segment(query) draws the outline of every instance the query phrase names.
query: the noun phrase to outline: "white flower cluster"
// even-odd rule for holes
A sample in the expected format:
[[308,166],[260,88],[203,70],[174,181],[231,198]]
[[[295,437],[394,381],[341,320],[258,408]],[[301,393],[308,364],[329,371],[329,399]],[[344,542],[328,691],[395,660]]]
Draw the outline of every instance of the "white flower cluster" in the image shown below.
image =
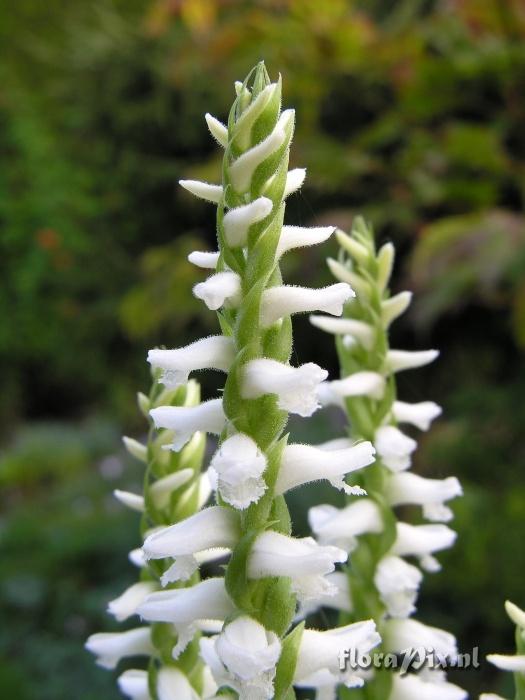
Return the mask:
[[[455,638],[449,633],[412,620],[423,569],[429,572],[438,571],[440,567],[436,553],[453,545],[457,534],[445,524],[453,517],[446,502],[462,493],[457,478],[429,479],[408,471],[418,443],[398,426],[406,424],[426,431],[442,409],[431,400],[413,404],[395,400],[394,375],[399,371],[420,367],[432,362],[439,354],[434,350],[414,352],[388,349],[387,328],[409,305],[411,297],[407,291],[389,298],[386,289],[392,268],[394,253],[393,245],[386,243],[375,256],[372,234],[359,219],[351,237],[338,230],[338,240],[351,259],[345,263],[329,259],[329,265],[336,278],[352,283],[359,295],[347,308],[347,317],[338,319],[317,315],[310,317],[313,325],[336,336],[340,355],[350,356],[355,371],[341,379],[321,384],[320,399],[323,405],[335,405],[348,409],[352,433],[357,438],[369,437],[375,446],[378,462],[373,468],[381,477],[373,483],[377,492],[339,509],[328,505],[313,506],[309,512],[309,522],[318,544],[337,546],[350,553],[360,545],[360,536],[372,534],[379,536],[388,528],[392,530],[388,549],[375,564],[373,581],[384,610],[382,618],[377,620],[385,651],[398,652],[421,646],[432,648],[437,653],[453,658],[457,653]],[[425,689],[418,688],[418,679],[396,678],[390,698],[423,697],[438,700],[445,697],[464,698],[467,694],[451,684],[425,682]],[[421,506],[423,516],[431,524],[414,525],[393,519],[393,508],[406,505]],[[331,603],[342,610],[353,609],[351,585],[347,581]],[[347,590],[351,602],[343,601]],[[408,691],[413,684],[418,692]]]
[[[145,622],[168,624],[173,640],[170,651],[174,666],[162,666],[155,679],[159,699],[211,697],[223,686],[235,691],[241,700],[268,700],[273,697],[280,658],[290,629],[278,632],[261,624],[262,611],[252,606],[240,607],[228,585],[228,575],[200,579],[200,565],[220,556],[235,559],[241,540],[250,533],[245,520],[264,499],[270,503],[300,485],[323,479],[349,494],[363,491],[346,483],[346,475],[373,464],[375,451],[370,441],[331,450],[282,442],[277,462],[272,449],[280,435],[269,443],[257,439],[257,430],[240,430],[227,402],[228,379],[232,374],[239,402],[257,407],[266,400],[277,417],[286,412],[308,417],[320,407],[319,388],[328,373],[312,362],[295,367],[260,351],[241,364],[242,349],[235,331],[205,338],[178,349],[151,349],[147,358],[165,391],[179,391],[193,371],[212,369],[228,373],[224,397],[179,405],[157,402],[149,413],[156,428],[164,432],[163,449],[181,455],[198,435],[209,433],[219,436],[219,444],[207,470],[193,491],[197,507],[191,515],[148,532],[143,545],[143,560],[163,570],[157,580],[137,584],[109,606],[119,620],[137,613]],[[275,270],[280,257],[292,249],[324,242],[335,229],[282,226],[283,199],[301,187],[306,171],[299,169],[283,174],[295,119],[293,109],[281,112],[268,136],[253,144],[259,118],[266,110],[280,104],[280,81],[255,88],[256,80],[267,72],[257,71],[252,93],[246,83],[236,85],[237,99],[227,127],[209,114],[206,119],[213,137],[227,150],[227,186],[185,180],[180,183],[188,192],[219,205],[219,252],[193,252],[188,260],[212,274],[194,287],[194,295],[224,318],[223,330],[248,311],[253,312],[242,271],[250,262],[254,244],[268,247],[265,264]],[[245,558],[246,589],[263,591],[268,582],[281,580],[285,606],[295,605],[295,595],[300,602],[338,595],[336,566],[347,560],[347,551],[331,543],[321,543],[310,537],[296,538],[274,526],[269,509],[267,519],[257,526]],[[292,659],[296,667],[291,682],[299,687],[325,688],[342,682],[350,687],[363,685],[362,675],[339,670],[338,652],[342,645],[364,655],[381,642],[373,619],[325,631],[295,629],[297,642]],[[278,284],[268,287],[269,273],[252,321],[263,337],[277,336],[291,314],[319,311],[338,316],[355,292],[346,281],[317,290]],[[155,655],[149,626],[122,633],[91,636],[88,647],[105,667],[112,668],[122,656]],[[178,663],[187,646],[198,642],[206,672],[199,691],[190,683]],[[133,698],[149,698],[148,679],[142,670],[126,671],[118,681],[123,692]],[[139,511],[156,499],[166,499],[165,490],[156,483],[147,497],[119,492],[118,499]],[[180,487],[181,479],[192,477],[182,469],[165,477],[167,489]],[[254,197],[255,179],[275,161],[275,167]],[[216,504],[205,506],[209,493],[209,484],[216,495]],[[241,261],[236,271],[227,265],[227,260]],[[137,453],[144,453],[139,444],[129,443]]]

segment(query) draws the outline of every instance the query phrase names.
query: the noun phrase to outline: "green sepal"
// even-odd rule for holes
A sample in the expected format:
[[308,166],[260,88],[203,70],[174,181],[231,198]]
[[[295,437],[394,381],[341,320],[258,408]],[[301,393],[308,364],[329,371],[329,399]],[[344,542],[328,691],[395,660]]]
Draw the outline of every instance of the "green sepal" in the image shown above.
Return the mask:
[[256,145],[269,135],[277,122],[280,113],[282,93],[282,79],[280,74],[277,83],[277,87],[262,113],[253,124],[251,134],[251,145]]
[[259,534],[259,530],[250,530],[244,534],[233,551],[225,573],[225,585],[227,593],[238,608],[248,613],[253,612],[253,608],[251,598],[255,582],[249,581],[247,575],[247,561],[254,541]]
[[263,335],[263,356],[272,358],[280,362],[287,363],[290,357],[292,351],[293,331],[291,317],[287,316],[281,319],[280,323],[275,324]]
[[294,129],[294,121],[286,126],[285,138],[281,146],[267,158],[259,164],[253,173],[251,180],[250,196],[253,200],[260,196],[263,191],[267,181],[275,174],[283,160],[288,168],[288,157],[290,144],[293,137]]
[[158,672],[159,668],[157,660],[154,657],[150,657],[148,665],[148,689],[151,700],[158,700],[157,688],[158,676]]
[[293,690],[293,681],[295,673],[302,634],[304,629],[304,622],[302,622],[287,635],[283,641],[281,654],[276,669],[276,674],[274,684],[274,700],[290,700],[296,696]]
[[273,631],[281,637],[285,634],[293,620],[296,608],[296,598],[291,589],[291,579],[287,577],[271,577],[273,578],[259,579],[257,592],[263,590],[264,592],[263,598],[254,598],[255,607],[258,611],[257,618],[266,629]]
[[275,213],[271,212],[272,220],[268,225],[268,218],[257,224],[252,225],[249,231],[248,240],[251,247],[246,269],[246,278],[249,289],[255,284],[262,284],[265,288],[276,264],[275,258],[277,246],[279,241],[283,224],[285,207],[282,203]]
[[151,623],[151,639],[153,644],[158,651],[161,663],[169,665],[173,663],[172,650],[176,643],[177,638],[172,625],[168,623],[158,622]]

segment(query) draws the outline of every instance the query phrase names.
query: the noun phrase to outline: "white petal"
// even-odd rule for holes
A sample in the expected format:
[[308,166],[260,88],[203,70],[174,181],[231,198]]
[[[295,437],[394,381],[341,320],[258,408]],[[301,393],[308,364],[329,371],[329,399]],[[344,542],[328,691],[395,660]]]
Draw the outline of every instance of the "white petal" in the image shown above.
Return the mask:
[[457,644],[454,635],[442,629],[426,625],[414,619],[389,619],[384,624],[382,631],[385,648],[390,651],[401,652],[410,649],[424,648],[432,650],[436,653],[454,659],[457,655]]
[[259,198],[247,204],[231,209],[224,215],[223,224],[225,237],[229,246],[234,247],[239,247],[246,246],[248,241],[248,233],[250,226],[263,220],[271,213],[273,206],[272,201],[264,196]]
[[391,550],[391,554],[396,554],[400,556],[414,556],[419,558],[424,569],[430,565],[431,569],[436,570],[436,561],[429,555],[442,550],[451,547],[455,541],[457,534],[447,526],[442,524],[420,525],[411,525],[407,523],[397,522],[397,535],[396,540]]
[[289,226],[284,225],[282,228],[276,252],[276,259],[278,259],[284,254],[290,250],[307,246],[316,245],[326,241],[331,236],[335,229],[334,227],[311,227]]
[[341,509],[325,504],[310,508],[308,514],[309,524],[317,539],[324,544],[332,544],[350,551],[354,548],[356,543],[355,538],[360,535],[368,533],[380,533],[383,529],[383,524],[379,508],[371,499],[365,497]]
[[435,350],[417,351],[388,350],[386,360],[386,366],[389,371],[394,373],[408,369],[415,369],[426,365],[434,361],[439,356],[439,351]]
[[181,348],[173,349],[154,349],[149,351],[147,359],[153,368],[162,370],[161,382],[169,388],[174,388],[187,382],[189,373],[194,370],[213,369],[227,372],[235,357],[235,346],[232,338],[218,335],[201,339]]
[[302,168],[296,168],[289,171],[287,175],[284,193],[284,198],[285,198],[294,193],[300,189],[305,179],[306,173],[306,169]]
[[207,269],[216,269],[216,268],[220,254],[219,252],[212,252],[192,251],[188,256],[188,261],[200,268]]
[[218,144],[224,148],[226,148],[228,144],[228,131],[227,127],[214,117],[211,114],[207,113],[205,117],[209,130],[211,134],[218,143]]
[[397,422],[404,423],[408,423],[413,425],[424,431],[428,430],[433,420],[443,413],[441,407],[437,404],[431,401],[426,401],[412,404],[400,401],[395,401],[392,408],[394,417]]
[[154,559],[192,555],[200,551],[216,547],[225,547],[230,548],[237,542],[239,535],[239,523],[237,514],[229,509],[218,506],[211,506],[175,524],[157,531],[146,538],[143,548],[147,558]]
[[294,117],[294,110],[285,110],[281,115],[276,125],[273,130],[265,139],[255,146],[246,151],[235,160],[229,167],[229,173],[232,185],[234,189],[237,193],[242,194],[246,192],[250,189],[252,177],[255,171],[260,164],[279,149],[284,143],[287,137],[287,130],[293,129]]
[[131,550],[128,555],[128,558],[131,563],[138,568],[143,568],[147,565],[142,548],[136,548],[138,549]]
[[266,484],[262,476],[266,468],[266,458],[252,438],[243,434],[236,434],[224,441],[220,446],[211,461],[210,468],[217,477],[217,487],[226,502],[239,509],[246,509],[252,502],[257,502],[267,489]]
[[[363,681],[352,673],[350,669],[346,672],[339,670],[339,658],[341,650],[349,649],[356,649],[358,657],[369,652],[382,641],[373,620],[368,620],[320,632],[316,630],[307,629],[302,633],[294,679],[294,684],[300,687],[316,686],[314,678],[324,677],[325,683],[331,679],[336,683],[344,683],[349,687],[362,685]],[[316,673],[325,671],[322,675]]]
[[492,693],[481,693],[483,694],[479,695],[479,700],[505,700],[507,699],[499,695]]
[[456,497],[462,495],[461,485],[456,477],[449,477],[443,480],[427,479],[413,473],[403,472],[391,476],[388,480],[386,488],[386,493],[389,503],[394,506],[408,504],[422,505],[429,519],[437,519],[430,516],[445,516],[444,521],[451,519],[452,514],[450,510],[443,506],[443,502]]
[[232,305],[237,304],[240,297],[241,287],[241,281],[239,275],[230,271],[222,271],[211,276],[206,280],[194,286],[193,291],[194,296],[202,300],[210,310],[217,310],[227,302]]
[[178,668],[170,666],[161,666],[157,676],[157,694],[158,700],[200,700],[200,696],[194,689],[185,675]]
[[150,413],[156,428],[164,428],[175,431],[175,436],[173,442],[173,449],[179,452],[196,431],[208,432],[214,434],[220,434],[225,426],[226,422],[221,399],[212,399],[196,406],[163,406],[152,409]]
[[387,425],[379,428],[375,433],[374,442],[377,452],[385,466],[394,472],[406,470],[411,464],[411,455],[417,447],[416,441],[407,436],[394,426]]
[[178,625],[189,624],[201,619],[210,620],[223,620],[236,609],[226,592],[224,578],[216,578],[210,578],[188,587],[156,592],[148,596],[138,608],[138,613],[146,620],[152,622],[168,622]]
[[486,657],[489,662],[501,670],[525,674],[525,655],[517,655],[513,656],[509,655],[491,654]]
[[380,400],[384,395],[386,383],[384,377],[376,372],[368,371],[361,371],[349,375],[343,379],[330,382],[330,389],[339,396],[344,398],[354,396],[368,396],[375,399]]
[[345,318],[334,318],[317,315],[311,315],[310,322],[315,326],[326,332],[336,335],[348,335],[354,338],[367,349],[372,349],[375,338],[375,331],[373,327],[367,323],[355,319]]
[[341,315],[345,302],[356,295],[347,283],[339,283],[320,289],[315,289],[291,286],[278,286],[269,288],[263,292],[261,303],[260,321],[263,328],[267,328],[284,316],[302,312],[323,311],[337,316]]
[[388,700],[466,700],[468,694],[463,689],[456,685],[445,681],[436,683],[427,682],[415,674],[401,675],[395,672],[392,676],[393,684]]
[[152,582],[140,582],[133,585],[117,598],[108,603],[108,611],[117,621],[122,622],[135,614],[139,606],[147,596],[155,591],[158,586]]
[[320,449],[329,451],[334,450],[340,450],[348,448],[353,446],[357,443],[348,438],[336,438],[317,445],[316,447]]
[[219,203],[223,195],[223,189],[221,185],[215,185],[195,180],[179,180],[179,184],[190,193],[209,202],[215,203]]
[[329,451],[306,445],[287,445],[283,452],[279,471],[275,487],[275,494],[280,495],[291,489],[303,484],[322,479],[327,479],[332,482],[335,487],[344,489],[345,485],[343,479],[346,474],[363,468],[374,461],[375,450],[371,442],[363,442],[348,448]]
[[126,491],[115,489],[113,492],[114,497],[121,503],[132,510],[139,512],[143,512],[145,507],[144,501],[144,497],[142,495],[136,494]]
[[301,620],[312,614],[322,607],[328,608],[340,611],[352,612],[353,606],[347,573],[340,571],[335,571],[324,576],[330,587],[328,595],[324,592],[319,597],[311,599],[305,603],[301,605],[297,614],[296,620]]
[[348,554],[335,546],[321,546],[311,538],[297,538],[289,537],[273,531],[266,531],[255,539],[248,561],[248,576],[254,579],[278,576],[286,576],[292,578],[292,590],[297,593],[301,600],[305,600],[311,597],[315,598],[331,589],[330,584],[324,579],[324,575],[333,571],[336,563],[345,562]]
[[123,632],[113,633],[99,633],[91,635],[88,639],[85,645],[86,649],[97,656],[96,663],[100,666],[107,669],[114,669],[121,659],[130,656],[140,656],[144,655],[148,656],[154,653],[154,648],[151,642],[149,627],[140,627]]
[[399,557],[390,555],[382,558],[377,567],[374,577],[374,583],[380,594],[390,616],[398,618],[409,617],[415,610],[415,602],[420,584],[423,577],[419,569],[413,565],[409,564]]
[[130,669],[125,671],[118,677],[117,682],[121,693],[132,700],[150,700],[150,697],[148,683],[148,675],[147,671],[135,669]]
[[391,277],[395,256],[395,250],[394,245],[390,242],[386,242],[379,250],[377,255],[378,275],[378,285],[381,291],[385,290]]
[[394,296],[393,296],[386,300],[381,302],[381,314],[383,323],[386,328],[396,319],[406,311],[410,304],[413,296],[412,292],[407,291],[403,291]]
[[249,361],[245,366],[241,392],[242,397],[246,399],[254,399],[266,394],[273,394],[277,396],[279,408],[303,416],[311,416],[319,406],[317,398],[317,391],[319,384],[327,377],[327,372],[314,363],[308,363],[295,368],[271,359],[262,358]]

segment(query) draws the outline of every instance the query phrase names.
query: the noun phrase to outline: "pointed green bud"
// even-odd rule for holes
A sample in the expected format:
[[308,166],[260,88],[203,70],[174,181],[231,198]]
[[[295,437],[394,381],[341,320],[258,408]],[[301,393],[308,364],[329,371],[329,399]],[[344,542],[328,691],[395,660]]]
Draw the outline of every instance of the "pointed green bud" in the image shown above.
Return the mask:
[[149,398],[142,392],[137,392],[137,402],[139,409],[146,419],[149,415],[149,411],[151,406]]
[[381,247],[377,255],[378,273],[377,279],[379,287],[382,293],[386,288],[390,279],[393,267],[395,254],[395,249],[392,243],[388,242]]
[[525,630],[525,612],[512,602],[507,600],[505,603],[505,608],[508,615],[511,620],[519,627],[523,630]]
[[367,264],[370,258],[370,253],[366,246],[360,243],[353,237],[338,229],[336,232],[337,239],[341,247],[345,250],[360,264],[364,266]]
[[332,258],[328,258],[327,261],[328,266],[335,278],[343,282],[349,283],[355,291],[358,297],[369,297],[371,292],[369,284],[358,275],[350,270],[338,261]]
[[143,463],[147,463],[147,447],[138,441],[134,439],[127,436],[123,436],[122,439],[124,446],[128,453]]
[[385,328],[388,328],[391,323],[405,312],[412,300],[412,292],[408,291],[404,291],[382,302],[381,303],[381,310],[382,320]]

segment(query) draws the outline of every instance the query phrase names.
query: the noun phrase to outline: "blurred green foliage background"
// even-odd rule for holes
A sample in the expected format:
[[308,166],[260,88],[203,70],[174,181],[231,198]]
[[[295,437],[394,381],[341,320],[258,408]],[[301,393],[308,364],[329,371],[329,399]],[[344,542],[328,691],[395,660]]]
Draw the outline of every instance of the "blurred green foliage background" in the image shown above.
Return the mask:
[[[429,476],[459,475],[466,495],[456,506],[457,547],[442,557],[444,572],[427,578],[421,599],[421,619],[454,630],[464,651],[478,644],[482,653],[512,649],[512,630],[502,611],[505,597],[525,606],[524,350],[525,346],[525,7],[520,0],[188,0],[17,0],[0,8],[0,146],[3,167],[0,172],[0,410],[2,511],[0,522],[0,697],[21,700],[117,698],[112,674],[98,670],[81,646],[90,631],[113,628],[103,608],[135,576],[125,552],[139,544],[136,518],[111,501],[113,487],[139,488],[141,470],[120,451],[119,433],[142,434],[133,394],[149,384],[144,352],[152,345],[178,346],[216,328],[215,319],[192,298],[191,286],[203,276],[185,261],[188,251],[214,247],[213,210],[176,188],[179,177],[219,178],[220,156],[205,128],[204,111],[224,119],[233,97],[233,83],[263,57],[272,76],[282,72],[287,106],[294,105],[299,116],[291,164],[308,168],[307,184],[289,203],[287,222],[306,225],[332,223],[347,229],[356,212],[373,221],[380,240],[392,239],[400,252],[393,289],[412,288],[417,296],[411,313],[392,331],[395,348],[440,347],[443,353],[436,366],[400,377],[400,394],[405,400],[438,399],[446,414],[421,441],[415,469]],[[336,372],[335,352],[329,339],[297,319],[296,359],[314,360]],[[289,281],[321,285],[330,278],[322,263],[327,248],[289,255],[285,272]],[[452,676],[475,694],[482,689],[509,692],[508,680],[494,675],[484,663],[482,669]],[[292,424],[295,437],[314,432],[319,440],[337,434],[338,417],[321,415],[308,424]],[[300,532],[305,528],[303,509],[315,495],[307,491],[291,496]],[[205,393],[212,394],[219,384],[203,375]]]

